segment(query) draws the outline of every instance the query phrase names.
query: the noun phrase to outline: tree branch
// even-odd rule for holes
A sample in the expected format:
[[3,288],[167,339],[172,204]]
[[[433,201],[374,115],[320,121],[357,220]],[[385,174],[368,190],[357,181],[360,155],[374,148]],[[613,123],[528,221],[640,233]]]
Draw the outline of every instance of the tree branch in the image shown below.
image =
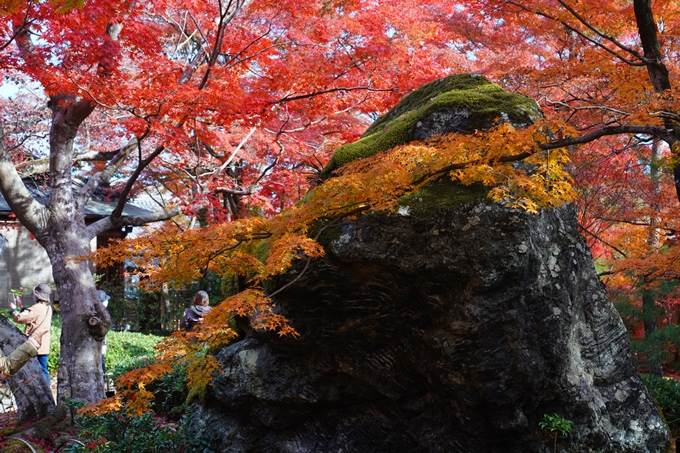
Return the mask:
[[[38,174],[46,173],[49,169],[49,157],[23,162],[15,165],[20,178],[24,178]],[[108,161],[115,157],[123,148],[118,150],[105,152],[98,152],[92,151],[75,155],[72,160],[72,164],[83,161]]]
[[75,200],[77,209],[84,207],[94,192],[99,186],[108,182],[113,175],[120,167],[129,156],[131,152],[140,146],[140,140],[135,138],[129,142],[126,146],[120,149],[109,162],[104,170],[98,172],[90,178],[77,195]]
[[646,135],[660,139],[672,144],[677,140],[669,130],[662,126],[652,126],[622,125],[620,126],[610,126],[604,127],[583,135],[576,137],[561,139],[541,144],[539,144],[539,148],[543,150],[547,150],[588,143],[604,136],[620,135],[627,134],[641,134]]
[[101,219],[93,223],[86,227],[85,232],[88,239],[91,240],[101,233],[116,228],[126,225],[137,226],[142,226],[150,223],[167,220],[181,213],[180,208],[171,208],[173,209],[163,211],[155,212],[151,214],[142,216],[118,216],[116,220],[112,219],[113,215]]
[[[622,50],[630,54],[641,61],[642,63],[646,63],[646,58],[638,53],[638,52],[630,47],[625,45],[609,34],[603,32],[588,21],[563,0],[558,0],[559,4],[563,6],[569,13],[585,26],[602,38],[610,42]],[[575,30],[580,35],[585,37],[585,35]],[[591,42],[597,43],[590,39],[587,39]]]
[[604,244],[614,250],[620,254],[624,257],[626,257],[626,253],[625,253],[615,246],[611,244],[604,240],[594,233],[593,233],[581,225],[579,223],[579,228],[583,231]]
[[240,190],[223,187],[219,187],[215,189],[214,190],[215,193],[231,195],[247,196],[252,194],[252,190]]
[[38,20],[38,18],[30,19],[28,17],[30,13],[31,5],[28,1],[27,6],[26,13],[22,22],[21,25],[15,26],[13,28],[13,32],[9,39],[5,43],[0,46],[0,51],[2,51],[6,48],[13,42],[17,39],[21,38],[22,34],[28,30],[28,26]]
[[[527,12],[538,15],[555,22],[562,24],[568,30],[578,35],[585,40],[607,52],[629,65],[634,66],[643,66],[647,64],[646,60],[639,53],[617,41],[612,37],[602,32],[591,25],[586,21],[582,23],[593,30],[597,35],[611,42],[617,47],[623,50],[639,60],[635,61],[625,57],[614,50],[590,37],[565,21],[544,12],[535,10],[535,8],[527,7],[515,1],[509,1],[507,2]],[[581,22],[580,17],[577,13],[575,16]],[[565,7],[568,11],[570,10]]]
[[111,215],[111,220],[115,223],[120,222],[120,218],[124,209],[124,207],[132,188],[144,169],[159,155],[165,150],[165,146],[159,146],[146,158],[140,161],[136,169],[128,179],[125,186],[122,191],[117,205]]
[[0,188],[11,210],[16,214],[19,221],[34,234],[45,227],[48,214],[47,210],[44,206],[37,202],[26,188],[10,159],[4,143],[4,127],[0,120]]
[[310,93],[292,96],[286,96],[276,101],[270,102],[269,105],[279,104],[283,103],[292,102],[292,101],[310,98],[325,94],[342,91],[347,92],[360,90],[374,92],[385,92],[396,91],[396,88],[382,89],[372,88],[368,86],[359,86],[357,87],[340,87],[317,91]]
[[[584,135],[537,144],[537,150],[545,151],[588,143],[604,136],[620,135],[627,134],[642,134],[647,135],[665,140],[676,140],[663,126],[623,126],[610,126],[601,128]],[[420,184],[433,177],[453,171],[460,170],[486,162],[481,159],[476,159],[471,161],[452,164],[443,167],[420,177],[413,182],[414,186]],[[507,163],[521,161],[536,153],[536,151],[503,156],[493,160],[491,163]]]

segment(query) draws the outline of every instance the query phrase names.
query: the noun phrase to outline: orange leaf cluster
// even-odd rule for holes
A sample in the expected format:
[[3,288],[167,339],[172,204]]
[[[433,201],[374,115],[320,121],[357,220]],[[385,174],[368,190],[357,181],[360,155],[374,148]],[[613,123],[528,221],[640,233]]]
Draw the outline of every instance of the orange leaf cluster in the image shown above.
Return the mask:
[[213,373],[219,370],[220,364],[218,360],[212,356],[208,355],[204,355],[189,363],[187,367],[187,387],[190,389],[188,399],[190,399],[196,396],[203,400],[208,386],[211,385]]
[[[192,281],[207,270],[223,275],[241,275],[248,280],[249,288],[223,301],[210,312],[196,333],[177,332],[159,346],[159,363],[187,363],[191,395],[202,395],[218,363],[201,349],[203,344],[213,346],[233,339],[234,333],[228,326],[231,316],[248,317],[253,328],[276,331],[280,335],[297,334],[285,317],[277,313],[271,295],[267,295],[261,285],[275,276],[285,273],[296,261],[323,256],[323,248],[308,234],[317,225],[335,221],[369,210],[392,210],[403,195],[445,175],[463,184],[484,183],[492,188],[490,196],[498,201],[535,212],[539,206],[552,206],[573,200],[575,196],[563,166],[569,161],[565,150],[541,151],[537,144],[548,124],[542,123],[523,130],[517,130],[508,125],[500,125],[489,132],[439,137],[429,142],[408,144],[346,165],[333,177],[311,191],[304,201],[271,218],[249,218],[226,224],[191,230],[180,233],[164,230],[152,236],[120,242],[96,254],[100,262],[108,263],[123,257],[142,258],[150,283],[180,285]],[[124,392],[132,411],[149,408],[142,403],[145,383],[169,371],[168,366],[156,365],[120,377],[116,385],[126,389],[138,388],[134,399]],[[514,167],[514,162],[525,159],[527,169]],[[551,124],[553,130],[561,125]]]

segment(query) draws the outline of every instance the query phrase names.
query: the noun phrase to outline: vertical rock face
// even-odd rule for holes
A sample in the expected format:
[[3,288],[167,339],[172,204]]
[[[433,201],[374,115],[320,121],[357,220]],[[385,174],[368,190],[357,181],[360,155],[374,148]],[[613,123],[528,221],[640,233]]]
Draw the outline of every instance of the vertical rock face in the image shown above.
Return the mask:
[[219,438],[219,451],[238,452],[537,452],[551,451],[552,439],[538,428],[544,414],[555,413],[574,422],[572,435],[558,439],[558,452],[663,452],[668,439],[666,427],[630,361],[627,333],[595,273],[589,251],[579,235],[573,210],[568,206],[534,215],[481,202],[434,210],[433,215],[372,215],[344,225],[328,246],[328,258],[314,262],[296,284],[277,300],[302,337],[296,340],[252,333],[219,353],[224,373],[216,377],[207,405],[201,411],[202,435]]
[[[297,282],[278,295],[275,301],[301,335],[297,340],[252,331],[217,355],[223,366],[195,420],[195,435],[215,440],[214,450],[226,452],[413,453],[417,452],[468,453],[540,453],[553,451],[553,438],[538,427],[545,414],[556,414],[573,422],[572,434],[558,438],[557,451],[579,453],[593,452],[664,453],[669,432],[631,363],[626,331],[594,271],[592,257],[578,231],[575,213],[570,206],[542,211],[536,215],[490,203],[470,189],[439,183],[409,197],[396,214],[371,214],[341,225],[324,239],[327,257],[313,261]],[[428,112],[433,118],[411,119],[407,130],[420,134],[428,121],[441,127],[441,112]],[[464,121],[455,115],[472,116],[469,102],[463,111],[446,105],[447,118],[457,129]],[[302,264],[286,277],[291,281],[302,269]]]

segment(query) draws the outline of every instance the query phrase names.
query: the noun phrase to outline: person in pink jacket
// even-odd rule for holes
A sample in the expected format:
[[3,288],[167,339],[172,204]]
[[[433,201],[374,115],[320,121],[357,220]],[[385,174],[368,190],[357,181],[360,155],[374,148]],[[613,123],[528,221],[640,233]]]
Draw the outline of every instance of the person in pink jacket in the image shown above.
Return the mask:
[[26,308],[22,308],[21,302],[18,296],[15,296],[15,303],[10,303],[11,315],[15,322],[26,325],[25,334],[30,336],[34,333],[46,327],[48,331],[42,339],[41,344],[38,350],[37,358],[42,368],[49,385],[50,379],[47,365],[50,348],[50,338],[49,329],[51,325],[53,310],[50,302],[51,288],[45,283],[37,285],[33,290],[35,303],[30,307]]

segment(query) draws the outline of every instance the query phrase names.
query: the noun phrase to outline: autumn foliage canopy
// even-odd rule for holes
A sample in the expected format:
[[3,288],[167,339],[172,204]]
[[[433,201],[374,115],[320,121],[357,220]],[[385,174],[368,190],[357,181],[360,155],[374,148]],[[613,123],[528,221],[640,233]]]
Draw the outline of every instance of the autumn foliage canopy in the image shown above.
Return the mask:
[[[277,290],[264,285],[293,265],[324,254],[316,239],[330,225],[369,210],[393,210],[400,197],[440,177],[451,178],[463,184],[485,183],[493,200],[531,211],[575,200],[582,228],[611,283],[637,289],[677,278],[678,185],[680,168],[676,153],[679,95],[672,83],[678,74],[679,7],[673,2],[643,0],[579,2],[543,0],[402,1],[334,0],[303,2],[287,0],[175,1],[84,0],[55,2],[6,2],[0,11],[11,26],[3,29],[0,60],[6,86],[20,87],[22,95],[1,97],[5,138],[18,169],[28,174],[39,171],[45,148],[45,94],[88,100],[94,110],[75,139],[74,172],[87,175],[100,169],[113,152],[128,147],[131,159],[119,167],[110,192],[148,198],[165,208],[181,207],[182,215],[147,236],[109,249],[97,258],[104,265],[122,257],[142,257],[150,288],[163,284],[180,287],[207,274],[242,276],[248,289],[216,306],[199,332],[174,334],[161,348],[158,364],[122,378],[118,385],[134,412],[147,409],[145,386],[179,360],[190,364],[189,380],[200,395],[216,365],[208,352],[234,338],[228,322],[233,315],[249,316],[254,327],[295,335],[294,328],[271,307]],[[369,123],[416,87],[452,73],[480,73],[504,88],[536,99],[546,117],[525,130],[501,123],[491,130],[407,144],[343,166],[333,177],[320,181],[319,174],[337,147],[357,139]],[[535,173],[517,170],[520,159],[536,167]]]

